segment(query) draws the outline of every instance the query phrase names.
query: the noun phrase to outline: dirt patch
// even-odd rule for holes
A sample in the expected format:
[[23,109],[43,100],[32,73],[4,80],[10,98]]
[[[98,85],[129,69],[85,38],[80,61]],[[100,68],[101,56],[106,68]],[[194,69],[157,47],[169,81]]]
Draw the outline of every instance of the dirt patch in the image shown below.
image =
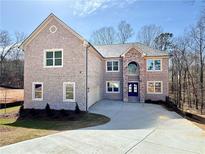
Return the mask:
[[24,90],[22,89],[12,89],[0,87],[0,104],[2,104],[6,102],[6,103],[10,103],[22,101],[24,100]]

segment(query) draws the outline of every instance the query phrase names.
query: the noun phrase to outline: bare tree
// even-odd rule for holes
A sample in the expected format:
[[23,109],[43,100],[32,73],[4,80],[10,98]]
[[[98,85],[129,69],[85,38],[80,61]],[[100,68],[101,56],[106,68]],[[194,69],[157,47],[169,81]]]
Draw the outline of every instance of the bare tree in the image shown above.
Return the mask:
[[204,102],[204,91],[205,93],[204,85],[204,81],[205,57],[205,13],[204,13],[199,20],[196,26],[195,26],[191,28],[190,37],[192,41],[190,45],[190,46],[195,53],[197,57],[199,62],[198,66],[199,74],[199,79],[200,85],[199,83],[200,90],[201,100],[201,113],[202,111],[205,103]]
[[100,29],[93,32],[91,36],[91,42],[92,42],[97,45],[101,45],[112,44],[115,42],[116,42],[116,33],[113,27],[102,27],[104,28],[100,28]]
[[158,36],[155,38],[154,43],[155,48],[160,50],[165,51],[169,48],[170,48],[172,44],[172,39],[173,35],[174,34],[170,33],[165,32],[167,33],[162,33]]
[[10,52],[14,45],[11,45],[12,41],[11,42],[11,38],[8,32],[6,31],[0,31],[0,77],[2,77],[3,69],[4,69],[3,67],[3,63],[7,55],[9,55]]
[[163,31],[162,27],[160,26],[154,25],[150,24],[152,25],[146,25],[141,28],[138,33],[137,38],[140,42],[148,46],[153,47],[154,47],[154,41],[156,37],[160,35]]
[[15,35],[15,40],[11,40],[11,38],[10,34],[6,31],[0,31],[0,85],[5,85],[10,86],[19,85],[16,87],[22,87],[23,83],[23,54],[22,50],[18,48],[22,40],[25,39],[25,35],[22,33],[16,32]]
[[119,40],[119,44],[120,43],[124,44],[126,42],[128,42],[126,41],[134,35],[134,32],[130,24],[129,24],[125,21],[121,21],[118,26],[118,31],[117,35]]

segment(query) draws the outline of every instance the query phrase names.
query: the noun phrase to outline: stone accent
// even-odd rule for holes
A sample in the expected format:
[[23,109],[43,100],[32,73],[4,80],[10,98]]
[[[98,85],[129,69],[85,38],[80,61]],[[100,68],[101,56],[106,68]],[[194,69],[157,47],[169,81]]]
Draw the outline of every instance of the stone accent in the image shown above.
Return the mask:
[[123,101],[127,102],[128,100],[128,64],[133,61],[137,63],[139,66],[140,71],[139,76],[139,88],[140,102],[144,102],[145,100],[145,84],[146,80],[145,71],[146,66],[145,62],[146,62],[144,58],[142,53],[138,50],[134,48],[131,48],[123,57]]

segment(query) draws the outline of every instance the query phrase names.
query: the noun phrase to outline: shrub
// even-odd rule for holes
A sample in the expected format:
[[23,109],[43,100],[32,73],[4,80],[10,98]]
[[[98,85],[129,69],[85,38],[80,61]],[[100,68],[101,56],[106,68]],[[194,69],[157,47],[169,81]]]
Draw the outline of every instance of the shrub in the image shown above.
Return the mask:
[[46,114],[49,116],[53,115],[52,114],[52,109],[51,111],[50,106],[47,102],[47,104],[45,108]]
[[62,109],[61,108],[60,113],[62,116],[67,116],[68,114],[66,110]]
[[77,113],[80,113],[80,109],[79,108],[78,103],[76,103],[75,112],[75,113],[79,114]]
[[34,117],[36,115],[36,111],[33,107],[31,110],[30,108],[30,114]]
[[24,108],[23,104],[22,104],[19,110],[19,116],[21,116],[21,117],[25,115]]

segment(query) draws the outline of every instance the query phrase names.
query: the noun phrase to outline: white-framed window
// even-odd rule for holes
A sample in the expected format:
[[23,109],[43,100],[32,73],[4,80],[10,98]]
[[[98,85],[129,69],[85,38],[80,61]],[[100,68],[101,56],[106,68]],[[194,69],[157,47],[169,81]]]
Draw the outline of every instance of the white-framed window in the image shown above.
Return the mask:
[[63,85],[63,101],[74,102],[75,102],[75,82],[64,82]]
[[42,101],[43,99],[43,83],[41,82],[33,82],[32,85],[32,100],[38,101]]
[[150,94],[162,94],[163,92],[163,82],[161,81],[147,81],[147,93]]
[[45,50],[44,51],[44,67],[46,68],[59,67],[63,67],[63,49],[47,49]]
[[106,72],[119,72],[119,60],[107,60],[106,63]]
[[162,59],[147,59],[147,71],[161,71],[162,69]]
[[120,81],[106,81],[106,93],[119,93],[120,91]]

